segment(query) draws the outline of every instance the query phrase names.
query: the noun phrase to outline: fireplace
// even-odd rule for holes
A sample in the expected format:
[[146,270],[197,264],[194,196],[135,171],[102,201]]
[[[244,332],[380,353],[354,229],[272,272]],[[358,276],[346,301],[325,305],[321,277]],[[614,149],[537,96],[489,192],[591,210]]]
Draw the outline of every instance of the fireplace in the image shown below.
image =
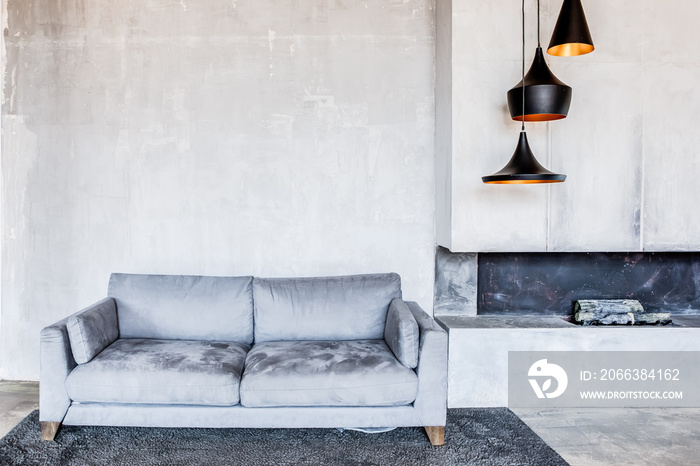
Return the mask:
[[[454,253],[440,247],[436,255],[435,318],[448,332],[448,406],[453,408],[499,406],[508,406],[509,354],[513,352],[567,352],[608,351],[612,352],[669,351],[700,352],[700,252],[592,253]],[[671,312],[671,324],[658,326],[646,325],[578,325],[571,322],[574,301],[586,299],[620,299],[636,299],[650,312]]]
[[469,254],[453,253],[440,247],[436,263],[436,291],[435,304],[436,314],[494,316],[558,316],[568,318],[572,316],[574,301],[584,299],[637,299],[650,312],[667,312],[675,316],[698,314],[700,309],[700,252],[564,253],[489,253]]

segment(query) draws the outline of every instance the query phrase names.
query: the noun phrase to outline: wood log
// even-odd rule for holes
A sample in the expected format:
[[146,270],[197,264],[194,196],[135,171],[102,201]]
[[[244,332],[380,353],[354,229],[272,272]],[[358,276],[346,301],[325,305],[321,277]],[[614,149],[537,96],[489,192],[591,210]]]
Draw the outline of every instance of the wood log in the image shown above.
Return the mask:
[[670,313],[644,313],[635,315],[635,324],[638,325],[648,324],[651,325],[665,325],[671,323],[671,317]]
[[575,321],[584,325],[664,325],[671,322],[671,318],[669,313],[646,313],[638,300],[579,300],[574,303]]
[[577,300],[574,304],[574,317],[575,321],[584,325],[631,325],[635,323],[634,313],[644,313],[643,307],[639,301],[627,299],[608,299],[594,300]]
[[575,315],[576,322],[585,325],[610,325],[614,324],[619,325],[630,325],[634,323],[634,313],[622,314],[606,314],[594,312],[577,312]]
[[598,300],[577,300],[574,304],[574,312],[594,312],[607,315],[614,314],[641,313],[645,312],[644,308],[638,300],[626,299],[602,299]]

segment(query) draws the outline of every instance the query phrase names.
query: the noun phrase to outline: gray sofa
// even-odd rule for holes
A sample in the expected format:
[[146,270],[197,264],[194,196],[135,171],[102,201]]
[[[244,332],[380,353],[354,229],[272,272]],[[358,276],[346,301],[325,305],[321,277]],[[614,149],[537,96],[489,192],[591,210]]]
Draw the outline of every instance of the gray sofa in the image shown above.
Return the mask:
[[213,277],[113,274],[109,281],[108,298],[41,330],[40,416],[43,440],[52,440],[61,424],[72,425],[245,428],[363,428],[424,426],[432,444],[443,444],[446,414],[447,334],[415,303],[402,301],[400,278],[396,273],[319,278],[271,279],[247,277]]

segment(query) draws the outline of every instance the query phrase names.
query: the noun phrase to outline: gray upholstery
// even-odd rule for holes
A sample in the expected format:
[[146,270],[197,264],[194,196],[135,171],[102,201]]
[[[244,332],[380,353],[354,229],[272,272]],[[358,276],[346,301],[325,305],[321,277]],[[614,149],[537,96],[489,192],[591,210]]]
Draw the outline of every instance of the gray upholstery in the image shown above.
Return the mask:
[[248,346],[235,342],[139,339],[119,339],[88,363],[78,366],[68,377],[66,384],[68,393],[72,400],[81,402],[206,405],[230,406],[239,403],[239,385]]
[[71,400],[67,393],[66,386],[66,379],[70,373],[77,365],[73,357],[67,327],[68,317],[42,329],[40,339],[40,421],[53,422],[62,422],[71,404]]
[[110,279],[108,295],[116,300],[119,320],[120,338],[184,339],[216,341],[235,341],[251,345],[253,338],[253,315],[251,283],[253,277],[214,277],[113,274]]
[[92,306],[70,317],[67,323],[67,328],[75,361],[79,364],[83,364],[89,361],[119,337],[116,308],[114,300],[108,297]]
[[236,427],[259,428],[311,428],[411,426],[423,426],[412,405],[393,407],[291,407],[269,408],[247,408],[240,405],[225,407],[181,405],[149,405],[106,403],[81,403],[72,405],[63,423],[69,425],[140,426],[165,427],[206,427],[229,428]]
[[416,367],[418,362],[419,330],[415,318],[404,301],[400,299],[396,298],[391,303],[388,311],[385,329],[384,338],[388,346],[392,351],[398,360],[405,366],[412,369]]
[[[445,425],[447,385],[447,333],[415,303],[405,302],[419,329],[418,364],[412,371],[396,358],[410,356],[395,342],[402,341],[405,309],[397,299],[390,316],[388,311],[391,301],[401,297],[400,278],[395,274],[307,279],[255,279],[256,347],[249,352],[248,371],[243,373],[247,352],[253,339],[253,284],[251,278],[140,276],[114,274],[111,279],[109,294],[115,301],[120,338],[99,353],[100,342],[113,338],[107,329],[109,318],[82,321],[95,326],[98,344],[88,337],[83,357],[97,353],[89,362],[77,365],[71,346],[67,322],[77,323],[79,319],[66,318],[41,330],[40,420],[76,425],[115,425],[229,427],[351,427],[432,426]],[[81,313],[108,316],[109,300],[102,300]],[[235,404],[244,398],[250,406],[275,406],[262,409]],[[307,341],[284,341],[289,338],[299,339],[308,334]],[[385,335],[392,349],[382,339]]]
[[254,278],[253,289],[255,313],[255,343],[285,340],[336,340],[383,339],[387,310],[393,298],[401,298],[401,288],[400,277],[396,274],[375,274],[338,277],[279,279],[268,279]]
[[355,340],[351,341],[293,341],[271,342],[256,344],[247,355],[245,370],[241,384],[241,404],[246,407],[314,406],[398,406],[413,402],[416,394],[417,378],[415,373],[398,362],[383,340]]
[[405,302],[413,314],[420,329],[420,339],[418,364],[415,370],[418,376],[418,391],[414,405],[422,426],[444,426],[446,421],[448,345],[447,332],[415,302]]

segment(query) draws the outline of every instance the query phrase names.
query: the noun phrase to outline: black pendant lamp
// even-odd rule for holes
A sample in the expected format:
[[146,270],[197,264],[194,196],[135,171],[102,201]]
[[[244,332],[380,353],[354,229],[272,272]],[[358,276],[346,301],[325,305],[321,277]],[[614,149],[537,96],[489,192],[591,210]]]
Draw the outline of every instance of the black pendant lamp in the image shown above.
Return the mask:
[[567,175],[553,173],[542,166],[536,159],[529,146],[526,134],[523,128],[520,134],[519,140],[514,153],[509,162],[499,171],[492,175],[482,177],[483,182],[489,184],[522,184],[545,183],[555,183],[565,181]]
[[595,49],[591,36],[581,1],[582,0],[564,0],[547,52],[551,55],[560,56],[576,56],[586,54],[591,52]]
[[[522,121],[524,115],[525,121],[552,121],[565,118],[568,114],[572,97],[572,89],[556,77],[550,70],[545,61],[543,52],[540,43],[540,29],[539,0],[537,4],[538,12],[537,18],[538,30],[538,44],[534,60],[525,78],[507,93],[508,106],[513,120]],[[525,107],[524,112],[521,96],[524,81],[525,87]]]
[[[519,184],[552,183],[562,182],[566,180],[566,175],[558,174],[552,172],[543,167],[536,159],[530,148],[528,143],[524,125],[525,119],[521,119],[522,123],[522,127],[518,143],[515,151],[509,162],[499,171],[492,175],[482,177],[483,182],[489,184]],[[525,80],[525,0],[522,0],[522,8],[523,48],[522,71],[523,83]],[[521,108],[526,108],[526,97],[525,86],[521,86]]]

